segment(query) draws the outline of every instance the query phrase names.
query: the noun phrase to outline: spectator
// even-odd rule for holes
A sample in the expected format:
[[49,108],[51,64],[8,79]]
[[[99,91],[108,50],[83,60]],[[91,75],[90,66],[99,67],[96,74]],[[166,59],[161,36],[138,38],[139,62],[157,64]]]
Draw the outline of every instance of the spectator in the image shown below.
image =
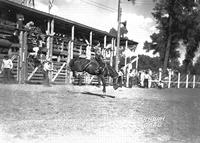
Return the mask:
[[144,75],[145,75],[144,71],[141,71],[140,74],[140,86],[143,87],[144,87]]
[[4,59],[3,59],[1,68],[3,75],[5,84],[6,83],[8,82],[8,84],[11,80],[11,71],[13,67],[13,65],[12,61],[7,54],[5,57],[4,55]]
[[50,86],[49,76],[49,72],[52,71],[53,71],[53,65],[52,60],[51,62],[48,58],[47,60],[43,62],[43,68],[44,82],[45,85]]
[[119,69],[118,76],[118,81],[119,87],[122,87],[123,78],[123,74],[122,70],[123,72],[122,68],[120,71]]
[[152,76],[153,74],[150,68],[148,71],[149,76],[148,83],[148,88],[151,88],[152,82]]
[[144,76],[144,88],[148,88],[149,86],[150,75],[149,75],[148,71],[145,71]]
[[35,22],[32,21],[28,22],[25,26],[25,28],[29,29],[29,30],[34,27],[34,23]]
[[17,17],[17,27],[18,29],[22,29],[23,27],[24,16],[21,14],[17,14],[16,19]]
[[136,74],[136,73],[135,69],[131,69],[129,75],[129,86],[131,89],[134,83],[134,78]]
[[164,83],[161,81],[159,81],[158,84],[158,88],[160,89],[164,88]]

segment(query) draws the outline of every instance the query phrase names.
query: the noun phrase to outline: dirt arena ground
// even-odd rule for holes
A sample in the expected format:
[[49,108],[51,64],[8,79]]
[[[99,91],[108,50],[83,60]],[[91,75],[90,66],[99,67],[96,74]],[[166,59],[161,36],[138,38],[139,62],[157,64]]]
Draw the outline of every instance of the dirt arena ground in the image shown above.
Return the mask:
[[[200,89],[148,89],[134,88],[130,89],[126,88],[121,88],[115,91],[110,87],[108,87],[107,96],[100,96],[93,93],[101,93],[102,89],[94,86],[84,86],[60,85],[55,85],[51,87],[46,87],[42,85],[6,85],[0,84],[0,143],[200,143]],[[84,93],[90,92],[94,94]]]

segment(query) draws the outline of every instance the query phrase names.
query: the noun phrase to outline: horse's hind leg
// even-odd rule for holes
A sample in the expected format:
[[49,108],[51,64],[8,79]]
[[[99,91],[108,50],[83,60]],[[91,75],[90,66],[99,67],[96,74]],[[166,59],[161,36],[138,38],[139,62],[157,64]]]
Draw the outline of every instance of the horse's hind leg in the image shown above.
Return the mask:
[[103,91],[105,94],[106,90],[106,81],[103,75],[101,75],[97,76],[101,79],[103,87]]

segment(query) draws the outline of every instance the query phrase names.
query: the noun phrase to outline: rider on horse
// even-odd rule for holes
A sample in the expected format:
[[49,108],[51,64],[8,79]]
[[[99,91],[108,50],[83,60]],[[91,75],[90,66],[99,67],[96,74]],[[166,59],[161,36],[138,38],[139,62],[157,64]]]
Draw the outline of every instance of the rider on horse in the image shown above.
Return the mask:
[[98,44],[97,46],[94,47],[95,53],[95,60],[96,60],[98,64],[98,68],[96,70],[97,73],[99,73],[103,72],[103,69],[105,65],[105,63],[103,55],[101,53],[101,46],[100,48]]

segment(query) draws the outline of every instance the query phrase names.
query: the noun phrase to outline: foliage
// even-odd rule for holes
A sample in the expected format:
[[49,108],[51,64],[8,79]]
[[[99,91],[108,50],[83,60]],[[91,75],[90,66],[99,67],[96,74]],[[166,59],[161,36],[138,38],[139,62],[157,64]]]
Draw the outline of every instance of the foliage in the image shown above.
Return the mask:
[[193,67],[192,74],[200,75],[200,56],[199,56],[196,62]]
[[[146,70],[151,69],[153,71],[159,71],[157,70],[161,67],[162,63],[160,59],[160,57],[152,57],[145,55],[139,55],[138,66],[138,70]],[[176,59],[172,60],[170,60],[169,64],[169,68],[173,69],[174,70],[181,70],[179,69],[180,65],[180,62]],[[125,58],[124,56],[120,58],[119,68],[122,68],[125,64]],[[134,56],[132,57],[127,58],[127,63],[131,63],[129,62],[135,58],[137,57]],[[135,61],[132,65],[134,68],[136,65]]]
[[[178,47],[179,49],[179,44],[180,40],[184,40],[184,44],[187,48],[187,50],[185,59],[184,64],[186,68],[187,71],[190,64],[191,64],[194,57],[194,54],[198,47],[199,40],[200,40],[199,36],[200,32],[200,17],[198,7],[197,8],[198,5],[191,0],[154,0],[156,3],[154,10],[152,14],[154,17],[157,23],[157,28],[159,32],[157,33],[153,33],[151,36],[152,42],[145,42],[144,48],[148,51],[153,50],[153,54],[159,53],[162,62],[166,62],[166,59],[168,64],[162,66],[169,66],[169,61],[177,59],[179,57],[179,53],[177,51]],[[166,53],[168,49],[169,53]]]
[[160,59],[159,57],[155,57],[153,58],[149,56],[145,55],[139,55],[139,59],[138,62],[139,60],[138,66],[138,70],[144,70],[151,69],[153,71],[158,71],[158,70],[161,66],[162,62],[161,64]]

